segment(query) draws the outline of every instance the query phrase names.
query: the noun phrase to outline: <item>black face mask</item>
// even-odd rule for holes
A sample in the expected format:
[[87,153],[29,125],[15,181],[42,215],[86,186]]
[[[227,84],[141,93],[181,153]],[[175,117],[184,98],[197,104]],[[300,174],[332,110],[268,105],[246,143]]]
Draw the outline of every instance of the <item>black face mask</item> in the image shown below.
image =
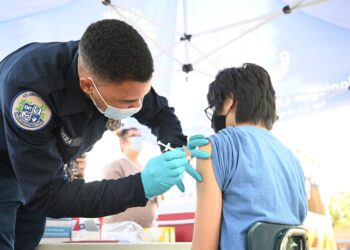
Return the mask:
[[225,128],[226,128],[226,116],[224,115],[219,115],[213,114],[211,122],[212,123],[211,125],[215,132],[216,133]]

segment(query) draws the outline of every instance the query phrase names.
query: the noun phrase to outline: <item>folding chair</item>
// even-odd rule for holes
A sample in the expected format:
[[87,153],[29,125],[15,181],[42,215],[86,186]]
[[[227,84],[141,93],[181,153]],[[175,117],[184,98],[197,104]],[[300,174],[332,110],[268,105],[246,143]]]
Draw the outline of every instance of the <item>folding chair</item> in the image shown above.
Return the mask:
[[305,230],[303,227],[290,225],[268,223],[264,222],[255,222],[250,228],[248,232],[248,249],[251,250],[308,250],[308,238]]

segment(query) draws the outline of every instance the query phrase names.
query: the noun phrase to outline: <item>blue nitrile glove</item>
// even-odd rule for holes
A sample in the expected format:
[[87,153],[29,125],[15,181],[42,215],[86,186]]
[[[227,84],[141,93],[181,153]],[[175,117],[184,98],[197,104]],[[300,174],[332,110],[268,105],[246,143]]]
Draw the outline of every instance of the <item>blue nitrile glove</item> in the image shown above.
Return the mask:
[[[194,158],[206,159],[210,157],[210,154],[204,151],[196,149],[197,147],[206,145],[209,142],[208,139],[205,139],[204,135],[193,135],[195,136],[191,136],[187,145],[187,147],[191,154],[191,157]],[[198,171],[193,168],[189,162],[185,166],[185,171],[192,176],[195,180],[200,182],[202,181],[202,177],[198,172]],[[184,192],[186,190],[182,181],[181,181],[176,184],[180,191]]]
[[173,150],[165,153],[148,161],[145,167],[141,173],[141,177],[146,197],[149,198],[159,195],[167,191],[174,185],[182,180],[185,169],[185,165],[189,162],[186,157],[186,153],[180,150]]

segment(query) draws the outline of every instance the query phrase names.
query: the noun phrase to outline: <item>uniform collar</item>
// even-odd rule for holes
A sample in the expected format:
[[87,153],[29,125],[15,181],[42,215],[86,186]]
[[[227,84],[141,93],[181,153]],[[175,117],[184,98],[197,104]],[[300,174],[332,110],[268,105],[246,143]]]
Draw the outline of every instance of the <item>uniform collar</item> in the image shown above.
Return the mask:
[[65,75],[65,94],[63,99],[63,103],[60,112],[60,116],[70,115],[71,114],[80,113],[86,111],[91,112],[92,104],[85,94],[81,89],[79,83],[80,85],[79,77],[77,69],[78,55],[78,51],[74,57]]

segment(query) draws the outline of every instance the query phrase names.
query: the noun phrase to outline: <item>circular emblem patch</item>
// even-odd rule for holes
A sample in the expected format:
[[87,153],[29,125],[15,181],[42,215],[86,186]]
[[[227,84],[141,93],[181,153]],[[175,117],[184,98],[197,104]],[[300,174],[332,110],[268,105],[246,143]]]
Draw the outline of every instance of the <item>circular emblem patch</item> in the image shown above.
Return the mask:
[[31,131],[40,129],[44,127],[50,120],[52,114],[50,108],[46,104],[42,98],[36,93],[31,91],[27,91],[19,94],[15,97],[13,101],[11,110],[12,118],[16,124],[21,128],[27,130],[31,130]]

